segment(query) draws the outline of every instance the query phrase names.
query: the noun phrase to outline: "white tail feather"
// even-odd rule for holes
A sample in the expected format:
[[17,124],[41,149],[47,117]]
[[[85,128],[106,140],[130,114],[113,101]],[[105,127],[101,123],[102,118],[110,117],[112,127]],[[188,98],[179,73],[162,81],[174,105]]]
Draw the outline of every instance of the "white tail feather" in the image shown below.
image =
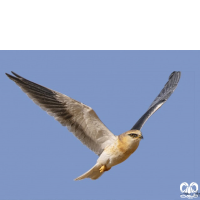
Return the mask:
[[97,179],[104,173],[100,173],[99,168],[102,166],[98,164],[97,164],[95,165],[88,171],[82,175],[75,179],[73,180],[81,180],[87,178],[91,178],[93,180]]

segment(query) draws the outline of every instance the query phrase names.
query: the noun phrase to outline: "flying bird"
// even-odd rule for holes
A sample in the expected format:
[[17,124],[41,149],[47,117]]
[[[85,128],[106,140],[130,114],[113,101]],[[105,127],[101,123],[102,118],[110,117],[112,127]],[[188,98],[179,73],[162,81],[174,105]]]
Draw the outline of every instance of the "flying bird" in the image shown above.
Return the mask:
[[115,136],[102,122],[92,108],[63,94],[47,88],[28,80],[13,72],[12,75],[6,73],[6,75],[20,87],[33,101],[49,114],[51,115],[71,132],[85,145],[99,156],[95,165],[87,172],[75,179],[76,180],[81,180],[87,178],[94,180],[99,178],[103,173],[109,170],[114,166],[126,160],[138,147],[140,142],[143,137],[141,129],[150,116],[164,104],[177,87],[181,74],[178,70],[171,73],[168,81],[164,87],[141,118],[136,123],[129,131],[125,132],[118,136]]

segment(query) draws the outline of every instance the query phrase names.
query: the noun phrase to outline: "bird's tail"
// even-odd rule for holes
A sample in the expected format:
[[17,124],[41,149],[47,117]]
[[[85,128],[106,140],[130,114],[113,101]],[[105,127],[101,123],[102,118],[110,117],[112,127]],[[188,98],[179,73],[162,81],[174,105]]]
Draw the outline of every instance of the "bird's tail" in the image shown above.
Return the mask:
[[104,173],[100,173],[99,168],[102,166],[97,163],[96,165],[95,165],[88,171],[82,175],[75,179],[73,180],[81,180],[87,178],[91,178],[93,180],[97,179]]

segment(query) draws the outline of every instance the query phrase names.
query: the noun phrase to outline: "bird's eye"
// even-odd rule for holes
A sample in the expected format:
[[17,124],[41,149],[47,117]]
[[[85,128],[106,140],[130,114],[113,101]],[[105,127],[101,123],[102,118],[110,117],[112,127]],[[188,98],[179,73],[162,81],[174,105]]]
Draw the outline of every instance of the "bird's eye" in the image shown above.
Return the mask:
[[128,135],[132,136],[130,137],[137,137],[137,134],[132,133]]

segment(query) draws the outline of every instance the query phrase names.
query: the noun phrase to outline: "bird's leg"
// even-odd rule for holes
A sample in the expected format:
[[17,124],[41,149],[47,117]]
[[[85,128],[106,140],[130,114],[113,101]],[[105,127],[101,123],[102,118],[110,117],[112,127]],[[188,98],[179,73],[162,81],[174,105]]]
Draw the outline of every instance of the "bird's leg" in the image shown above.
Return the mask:
[[106,165],[102,165],[99,170],[101,174],[102,173],[105,171],[107,171],[111,169],[111,167],[109,168],[106,167]]

